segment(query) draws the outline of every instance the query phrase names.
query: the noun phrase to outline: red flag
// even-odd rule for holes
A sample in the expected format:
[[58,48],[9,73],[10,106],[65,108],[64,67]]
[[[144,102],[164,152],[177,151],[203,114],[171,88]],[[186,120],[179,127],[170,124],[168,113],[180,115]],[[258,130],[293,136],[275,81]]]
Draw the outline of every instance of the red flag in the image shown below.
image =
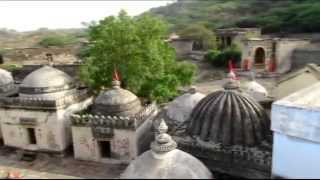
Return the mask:
[[113,80],[116,81],[120,81],[120,77],[118,72],[116,68],[114,70]]
[[234,80],[238,80],[238,78],[235,73],[234,70],[234,66],[232,62],[232,60],[229,60],[228,64],[229,66],[229,77]]

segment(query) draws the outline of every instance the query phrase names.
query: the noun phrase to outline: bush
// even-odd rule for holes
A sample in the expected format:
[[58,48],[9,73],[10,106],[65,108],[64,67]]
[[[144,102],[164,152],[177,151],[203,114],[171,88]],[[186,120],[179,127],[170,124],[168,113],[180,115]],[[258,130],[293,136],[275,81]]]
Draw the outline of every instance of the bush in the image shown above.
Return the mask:
[[78,42],[76,37],[72,36],[61,36],[57,35],[55,36],[49,36],[42,39],[39,43],[39,45],[44,46],[42,47],[57,46],[63,46],[69,44],[77,43]]
[[238,48],[232,47],[231,47],[222,51],[216,50],[211,50],[205,57],[206,60],[211,62],[213,66],[218,67],[228,67],[228,63],[230,59],[231,60],[236,64],[240,62],[241,60],[241,52]]

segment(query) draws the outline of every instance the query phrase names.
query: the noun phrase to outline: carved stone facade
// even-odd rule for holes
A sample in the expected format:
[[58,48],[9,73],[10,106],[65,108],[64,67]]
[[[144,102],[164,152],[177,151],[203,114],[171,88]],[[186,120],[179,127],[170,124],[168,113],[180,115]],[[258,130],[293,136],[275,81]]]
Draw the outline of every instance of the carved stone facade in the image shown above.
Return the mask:
[[309,40],[303,39],[298,39],[262,38],[250,38],[243,41],[242,56],[241,68],[245,70],[249,70],[253,69],[267,71],[265,72],[270,72],[285,73],[291,70],[292,61],[292,55],[295,49],[302,47],[310,43]]

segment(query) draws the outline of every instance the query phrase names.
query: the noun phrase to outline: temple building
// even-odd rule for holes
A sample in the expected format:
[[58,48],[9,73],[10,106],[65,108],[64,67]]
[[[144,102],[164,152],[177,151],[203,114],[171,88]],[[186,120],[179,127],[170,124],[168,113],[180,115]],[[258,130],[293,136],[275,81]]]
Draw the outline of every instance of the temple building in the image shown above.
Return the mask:
[[122,179],[212,179],[213,177],[211,173],[203,163],[191,155],[180,150],[176,149],[177,145],[170,135],[167,134],[168,127],[167,126],[163,119],[157,129],[158,130],[156,134],[155,141],[151,143],[151,150],[144,153],[138,157],[133,161],[130,164],[121,176]]
[[158,111],[157,107],[154,103],[143,105],[138,97],[131,92],[120,87],[120,81],[114,79],[113,83],[113,87],[109,90],[101,92],[94,101],[92,105],[85,110],[77,114],[72,114],[72,131],[74,150],[74,155],[76,159],[92,161],[107,162],[119,162],[128,163],[140,154],[147,150],[149,144],[153,138],[151,129],[153,119],[156,115]]
[[271,128],[273,132],[274,143],[273,146],[272,177],[276,178],[301,179],[316,179],[320,177],[319,166],[318,164],[320,160],[320,128],[319,130],[320,122],[320,109],[319,111],[320,103],[319,99],[320,93],[320,83],[316,83],[316,84],[300,90],[288,96],[273,103],[271,121]]
[[[5,70],[1,69],[0,70],[0,98],[5,97],[7,97],[15,94],[15,92],[16,94],[18,89],[17,87],[14,83],[14,80],[11,73]],[[0,125],[0,139],[2,139],[2,135],[1,124]]]
[[[20,85],[18,92],[9,96],[0,97],[0,118],[4,144],[8,146],[28,151],[37,151],[63,153],[71,144],[71,130],[69,118],[71,112],[80,110],[90,100],[87,89],[78,89],[75,85],[73,79],[65,73],[50,66],[46,65],[31,73],[24,79]],[[12,88],[12,80],[8,79],[8,87]]]
[[180,149],[189,153],[200,159],[212,172],[222,173],[237,177],[252,178],[269,178],[271,173],[272,133],[270,130],[270,121],[268,115],[259,103],[246,94],[241,92],[238,83],[231,78],[224,86],[224,90],[218,90],[208,95],[199,102],[193,110],[189,119],[185,124],[173,137],[178,143]]

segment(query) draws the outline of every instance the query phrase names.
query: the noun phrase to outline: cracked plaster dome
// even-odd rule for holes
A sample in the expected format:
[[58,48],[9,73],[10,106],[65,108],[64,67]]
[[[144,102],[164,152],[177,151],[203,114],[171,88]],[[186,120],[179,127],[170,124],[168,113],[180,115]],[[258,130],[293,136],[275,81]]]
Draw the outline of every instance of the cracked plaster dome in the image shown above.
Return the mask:
[[155,141],[151,143],[151,150],[148,151],[139,156],[138,158],[131,162],[121,176],[121,179],[212,179],[213,177],[211,173],[207,168],[201,161],[189,154],[180,150],[176,149],[177,145],[170,135],[166,134],[168,128],[163,119],[158,128],[158,132],[159,132],[156,136]]
[[104,115],[119,116],[131,116],[139,112],[142,108],[141,103],[139,99],[136,95],[129,91],[121,88],[120,85],[120,81],[113,81],[113,85],[112,89],[105,91],[100,93],[96,99],[95,99],[93,107],[93,112],[96,113]]
[[239,86],[235,80],[231,80],[226,84],[224,86],[224,90],[214,92],[208,95],[200,101],[194,109],[189,120],[188,128],[187,130],[189,135],[200,138],[203,141],[209,141],[215,143],[221,143],[222,145],[229,146],[235,145],[250,146],[260,145],[265,141],[270,142],[271,140],[270,121],[264,109],[254,99],[240,91]]
[[193,109],[201,99],[205,97],[205,95],[201,93],[196,92],[196,91],[195,87],[192,87],[189,91],[189,92],[178,97],[167,106],[167,110],[166,114],[171,120],[176,121],[180,123],[184,122],[189,119],[191,113]]
[[7,93],[10,91],[12,91],[14,88],[14,80],[11,73],[3,69],[0,69],[0,94]]
[[59,70],[50,66],[46,65],[32,72],[28,75],[25,77],[20,86],[20,95],[23,96],[30,96],[45,97],[49,94],[51,94],[51,96],[59,96],[59,94],[64,94],[61,92],[65,92],[71,90],[75,88],[74,80],[68,75],[62,71]]

